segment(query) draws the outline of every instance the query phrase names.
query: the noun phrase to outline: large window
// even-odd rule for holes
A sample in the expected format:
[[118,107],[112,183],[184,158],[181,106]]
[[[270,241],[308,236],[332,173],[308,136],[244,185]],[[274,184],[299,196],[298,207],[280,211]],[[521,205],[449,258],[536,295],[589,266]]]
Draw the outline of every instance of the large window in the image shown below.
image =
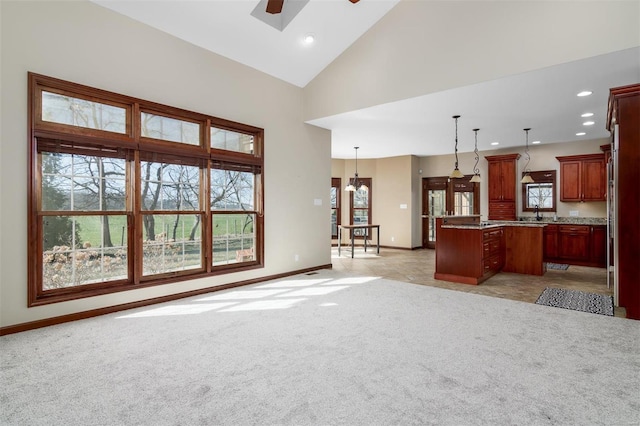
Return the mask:
[[29,306],[61,301],[263,266],[263,222],[262,174],[263,130],[258,128],[29,73],[29,99],[31,112],[29,222]]

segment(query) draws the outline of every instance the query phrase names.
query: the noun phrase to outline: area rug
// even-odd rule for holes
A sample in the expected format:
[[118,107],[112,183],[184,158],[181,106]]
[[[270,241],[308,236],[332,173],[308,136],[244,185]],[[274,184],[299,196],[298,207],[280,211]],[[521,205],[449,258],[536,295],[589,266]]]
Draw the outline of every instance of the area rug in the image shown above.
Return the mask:
[[538,298],[536,304],[586,312],[591,313],[610,316],[614,316],[613,300],[613,296],[585,292],[581,291],[547,287]]
[[560,270],[566,270],[570,267],[569,266],[568,264],[559,264],[555,263],[547,262],[547,269]]

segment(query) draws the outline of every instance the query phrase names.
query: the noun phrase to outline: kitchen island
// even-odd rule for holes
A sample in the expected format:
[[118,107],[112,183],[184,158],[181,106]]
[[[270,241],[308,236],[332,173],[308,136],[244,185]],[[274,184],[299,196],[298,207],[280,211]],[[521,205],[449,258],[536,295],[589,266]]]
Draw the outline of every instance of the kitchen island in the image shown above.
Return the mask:
[[547,224],[534,222],[480,222],[480,215],[470,216],[447,216],[436,219],[436,265],[434,279],[477,285],[501,271],[533,275],[543,275],[546,271],[546,265],[543,259],[544,255],[543,229]]

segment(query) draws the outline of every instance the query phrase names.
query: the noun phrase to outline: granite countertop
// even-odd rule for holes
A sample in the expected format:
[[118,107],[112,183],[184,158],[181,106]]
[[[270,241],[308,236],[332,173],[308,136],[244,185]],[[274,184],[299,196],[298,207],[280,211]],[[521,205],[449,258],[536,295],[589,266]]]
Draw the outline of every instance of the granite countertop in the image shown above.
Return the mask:
[[558,217],[555,221],[552,216],[543,216],[541,221],[536,221],[534,216],[527,216],[525,217],[520,217],[518,221],[529,222],[533,222],[551,224],[562,224],[585,225],[607,225],[607,217]]
[[529,227],[546,227],[549,223],[541,221],[492,221],[489,223],[496,225],[510,226]]
[[[441,228],[450,229],[486,229],[497,228],[501,226],[544,227],[551,224],[580,225],[607,225],[607,218],[595,217],[557,217],[555,221],[553,216],[543,216],[540,221],[536,221],[534,216],[526,216],[524,217],[519,217],[517,221],[482,221],[479,225],[473,224],[453,224],[447,225],[443,224]],[[454,217],[463,217],[461,216],[451,216]],[[470,217],[478,217],[476,216],[467,216]]]
[[490,222],[482,222],[481,224],[477,225],[472,224],[468,225],[458,225],[454,224],[450,225],[442,225],[441,228],[446,229],[488,229],[499,228],[505,226],[528,227],[545,227],[549,224],[538,222],[514,221],[495,221]]
[[482,223],[484,224],[477,224],[479,225],[473,224],[464,225],[462,224],[442,225],[441,228],[446,229],[486,229],[499,228],[505,225],[503,224],[486,224]]

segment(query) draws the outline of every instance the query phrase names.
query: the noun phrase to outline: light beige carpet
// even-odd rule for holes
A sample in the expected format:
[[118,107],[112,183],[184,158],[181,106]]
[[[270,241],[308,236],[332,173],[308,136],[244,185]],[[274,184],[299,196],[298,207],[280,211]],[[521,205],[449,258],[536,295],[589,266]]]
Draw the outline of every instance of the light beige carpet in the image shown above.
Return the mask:
[[8,336],[1,337],[0,425],[329,425],[385,425],[389,424],[486,425],[636,425],[640,423],[640,322],[367,277],[352,277],[330,270],[293,277]]

